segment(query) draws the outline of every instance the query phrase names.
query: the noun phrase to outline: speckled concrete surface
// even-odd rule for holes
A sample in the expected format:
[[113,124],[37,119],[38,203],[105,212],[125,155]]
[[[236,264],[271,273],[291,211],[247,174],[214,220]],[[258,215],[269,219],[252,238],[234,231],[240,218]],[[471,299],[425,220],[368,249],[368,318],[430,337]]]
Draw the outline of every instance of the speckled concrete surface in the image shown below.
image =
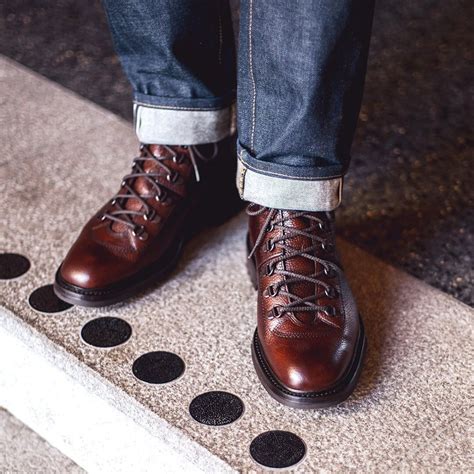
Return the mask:
[[62,474],[66,473],[71,474],[80,474],[85,472],[52,446],[5,410],[0,407],[0,472],[14,474],[12,473],[34,474],[39,473]]
[[[472,390],[472,310],[457,300],[392,267],[341,240],[340,245],[348,274],[366,324],[370,349],[359,387],[352,398],[339,408],[306,413],[284,407],[271,400],[257,381],[250,358],[250,341],[255,325],[255,294],[245,272],[245,220],[243,215],[216,229],[206,231],[191,242],[172,279],[130,302],[107,308],[90,310],[76,307],[63,314],[41,315],[28,307],[27,297],[36,287],[51,282],[56,268],[87,216],[113,192],[135,151],[135,140],[129,124],[13,64],[2,60],[0,64],[2,108],[11,123],[0,125],[0,140],[8,151],[1,170],[6,200],[2,217],[4,231],[0,238],[0,250],[21,252],[32,260],[32,269],[18,280],[1,282],[1,305],[15,313],[17,318],[70,354],[80,367],[90,367],[90,377],[101,376],[123,395],[133,397],[143,409],[143,425],[156,415],[242,472],[260,471],[247,454],[252,439],[267,429],[287,429],[301,436],[307,444],[309,453],[297,472],[384,471],[473,471],[471,440],[467,432],[473,421],[469,401]],[[187,410],[192,398],[205,390],[227,390],[241,397],[247,409],[237,423],[215,429],[192,422]],[[156,388],[139,382],[130,374],[133,359],[149,350],[169,350],[181,356],[188,366],[184,376],[173,384]],[[105,352],[82,344],[78,331],[84,323],[96,315],[111,315],[125,318],[133,327],[132,339],[123,346]],[[54,124],[66,124],[72,134],[57,135],[50,121],[42,119],[54,109]],[[110,146],[120,140],[123,145],[119,150]],[[40,147],[30,137],[38,137]]]
[[[377,4],[366,89],[359,127],[353,149],[353,164],[346,182],[344,204],[340,217],[341,235],[370,252],[470,304],[474,304],[473,236],[474,232],[474,168],[472,164],[472,83],[470,69],[474,48],[471,30],[472,2],[468,0],[422,0],[401,3],[395,0],[379,0]],[[30,0],[10,0],[0,6],[0,52],[18,61],[124,117],[131,119],[130,90],[114,52],[99,0],[89,0],[78,3],[72,0],[34,2]]]

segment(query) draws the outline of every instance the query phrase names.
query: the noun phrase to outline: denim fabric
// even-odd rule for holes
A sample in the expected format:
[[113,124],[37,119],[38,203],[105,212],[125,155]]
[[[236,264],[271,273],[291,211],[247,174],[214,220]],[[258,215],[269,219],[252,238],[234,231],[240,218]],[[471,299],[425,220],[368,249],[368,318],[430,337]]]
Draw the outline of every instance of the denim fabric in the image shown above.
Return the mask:
[[[116,48],[134,90],[135,107],[139,117],[137,136],[170,144],[181,139],[182,144],[203,143],[230,133],[229,112],[220,113],[233,102],[237,83],[239,173],[237,179],[242,198],[270,206],[291,209],[296,204],[302,210],[330,210],[340,203],[342,178],[350,162],[350,150],[361,102],[375,0],[241,0],[238,66],[236,71],[231,15],[228,0],[104,0]],[[264,198],[267,186],[272,186],[271,199]],[[218,125],[224,116],[229,123]]]
[[134,99],[136,103],[155,105],[173,108],[200,109],[219,109],[230,105],[235,99],[235,51],[229,2],[221,0],[103,0],[116,50],[120,58],[124,70],[134,90]]
[[247,0],[241,2],[241,17],[238,80],[238,125],[240,146],[246,152],[241,155],[244,162],[263,172],[276,173],[289,177],[314,177],[325,178],[343,175],[349,165],[350,149],[361,102],[373,12],[373,0]]

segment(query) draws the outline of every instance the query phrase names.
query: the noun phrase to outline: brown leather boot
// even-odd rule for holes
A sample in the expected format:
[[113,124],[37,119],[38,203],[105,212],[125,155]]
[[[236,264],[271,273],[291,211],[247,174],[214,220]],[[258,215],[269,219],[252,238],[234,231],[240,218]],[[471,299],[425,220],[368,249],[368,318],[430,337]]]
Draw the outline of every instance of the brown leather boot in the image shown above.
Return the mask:
[[272,209],[250,204],[247,211],[249,215],[249,270],[258,294],[258,326],[254,336],[252,347],[253,362],[260,380],[271,396],[283,404],[296,408],[321,408],[335,405],[346,399],[354,389],[360,372],[366,344],[364,328],[335,250],[334,221],[332,213],[289,211]]
[[140,157],[134,158],[131,173],[124,177],[119,190],[115,197],[104,205],[87,223],[58,270],[55,279],[54,289],[57,296],[69,303],[86,306],[102,306],[120,302],[168,274],[176,264],[184,243],[193,231],[204,223],[219,223],[226,218],[216,206],[216,201],[226,208],[229,215],[240,201],[234,187],[235,173],[235,137],[230,137],[217,144],[190,146],[141,145]]

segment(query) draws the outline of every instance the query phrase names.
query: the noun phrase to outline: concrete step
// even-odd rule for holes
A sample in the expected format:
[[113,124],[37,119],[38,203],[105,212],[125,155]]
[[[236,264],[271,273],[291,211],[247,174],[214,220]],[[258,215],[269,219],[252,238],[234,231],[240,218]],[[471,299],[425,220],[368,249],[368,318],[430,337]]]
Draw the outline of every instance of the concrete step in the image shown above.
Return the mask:
[[[385,470],[424,471],[472,470],[468,427],[473,423],[468,401],[472,385],[472,309],[341,240],[340,250],[365,322],[370,346],[360,383],[354,395],[340,407],[318,411],[300,411],[283,407],[269,397],[259,383],[251,362],[250,343],[255,326],[255,294],[245,271],[245,217],[241,214],[223,226],[203,232],[187,245],[182,262],[167,282],[126,303],[100,309],[71,308],[54,314],[36,311],[28,302],[33,291],[52,282],[56,268],[86,219],[112,194],[137,150],[132,128],[121,119],[5,59],[0,59],[2,172],[3,197],[0,251],[25,255],[32,266],[23,276],[0,282],[0,404],[89,472],[259,472],[263,469],[249,453],[253,439],[270,430],[288,431],[303,439],[304,458],[300,445],[284,445],[293,439],[281,437],[281,450],[271,453],[272,443],[253,444],[253,456],[261,454],[260,448],[283,465],[295,461],[294,472],[380,471]],[[184,373],[171,383],[151,384],[139,380],[132,369],[138,357],[152,351],[166,351],[184,360]],[[86,343],[80,332],[86,323],[100,317],[121,318],[131,329],[131,337],[118,347],[98,348]],[[244,409],[240,417],[240,402],[233,398],[225,413],[216,402],[208,422],[215,423],[237,419],[224,426],[211,426],[197,422],[188,410],[195,397],[210,391],[225,391],[241,399]],[[166,376],[180,375],[179,359],[171,359]],[[48,294],[37,301],[48,303]]]
[[5,473],[19,473],[28,474],[39,473],[60,474],[64,473],[73,474],[82,474],[85,472],[69,459],[4,409],[0,408],[0,472]]

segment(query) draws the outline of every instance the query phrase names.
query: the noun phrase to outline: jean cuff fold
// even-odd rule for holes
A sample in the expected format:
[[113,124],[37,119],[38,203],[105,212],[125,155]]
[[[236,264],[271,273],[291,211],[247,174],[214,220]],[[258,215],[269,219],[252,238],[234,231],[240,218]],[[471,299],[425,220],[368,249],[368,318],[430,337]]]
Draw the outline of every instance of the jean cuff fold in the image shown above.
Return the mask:
[[235,114],[233,105],[218,109],[183,107],[150,104],[134,101],[134,123],[137,136],[141,143],[150,144],[183,145],[194,145],[217,142],[232,134],[235,130]]
[[342,196],[343,176],[323,177],[319,178],[311,177],[290,176],[259,170],[245,160],[247,153],[244,149],[239,149],[236,183],[241,198],[247,201],[253,202],[266,207],[280,209],[306,211],[331,211],[337,208],[341,202]]

